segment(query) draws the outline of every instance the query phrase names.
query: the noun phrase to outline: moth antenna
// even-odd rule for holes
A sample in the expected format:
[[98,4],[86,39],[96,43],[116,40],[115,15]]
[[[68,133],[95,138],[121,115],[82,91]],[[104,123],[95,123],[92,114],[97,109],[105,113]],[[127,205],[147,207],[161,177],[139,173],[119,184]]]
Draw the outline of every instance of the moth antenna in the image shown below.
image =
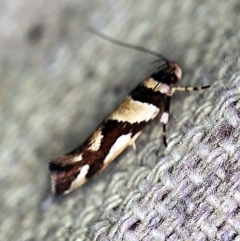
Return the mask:
[[[163,63],[165,64],[159,66],[157,69],[159,70],[165,66],[167,65],[167,63]],[[156,62],[156,61],[155,60],[155,62]]]
[[167,58],[160,54],[156,52],[140,46],[127,43],[123,42],[112,37],[106,35],[96,29],[91,26],[90,25],[87,29],[87,31],[107,41],[117,45],[123,47],[131,49],[134,49],[138,51],[150,54],[159,58],[164,61],[169,62],[169,60]]

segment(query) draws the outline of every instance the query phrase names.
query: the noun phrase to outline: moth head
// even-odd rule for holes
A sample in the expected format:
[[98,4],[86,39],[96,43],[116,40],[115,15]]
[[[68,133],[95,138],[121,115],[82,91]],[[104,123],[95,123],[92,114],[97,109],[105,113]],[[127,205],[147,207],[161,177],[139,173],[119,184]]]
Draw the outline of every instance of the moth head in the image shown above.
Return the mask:
[[181,69],[177,63],[173,61],[169,61],[168,65],[165,70],[166,75],[167,75],[166,79],[167,79],[171,82],[168,84],[172,85],[176,83],[180,78],[181,80],[182,75],[182,71]]
[[152,74],[151,78],[156,82],[158,82],[157,86],[154,89],[160,84],[164,84],[170,87],[174,85],[182,76],[182,71],[178,64],[176,62],[172,61],[167,61],[157,69],[159,69],[159,71],[153,74]]

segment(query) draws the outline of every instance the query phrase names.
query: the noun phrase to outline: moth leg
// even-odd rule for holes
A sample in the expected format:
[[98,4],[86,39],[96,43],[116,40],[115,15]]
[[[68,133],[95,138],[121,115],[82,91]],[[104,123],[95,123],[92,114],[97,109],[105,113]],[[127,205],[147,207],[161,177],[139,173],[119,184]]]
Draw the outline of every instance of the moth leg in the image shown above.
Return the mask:
[[129,146],[130,144],[135,152],[137,149],[135,142],[137,139],[142,133],[141,131],[139,132],[138,133],[134,135],[129,144]]
[[163,142],[165,146],[166,147],[167,147],[167,143],[166,132],[166,124],[163,124],[163,131],[162,132]]
[[176,91],[184,91],[188,92],[193,91],[198,91],[209,88],[210,86],[209,84],[208,86],[204,86],[192,87],[184,86],[186,87],[179,87],[181,86],[177,87],[173,87],[171,93],[172,94]]
[[162,131],[163,141],[164,145],[167,147],[166,129],[166,125],[168,121],[169,117],[170,106],[171,96],[172,95],[168,95],[166,101],[164,108],[164,112],[163,112],[161,117],[160,119],[160,123],[163,123],[163,133]]
[[209,88],[211,86],[209,85],[205,86],[203,86],[193,87],[186,86],[180,87],[182,86],[176,87],[172,87],[171,91],[170,92],[167,97],[165,106],[164,107],[164,111],[161,117],[160,122],[163,123],[163,131],[162,133],[164,145],[167,147],[166,129],[166,125],[168,121],[170,108],[170,103],[171,97],[174,93],[176,91],[183,91],[187,92],[194,91],[198,91]]

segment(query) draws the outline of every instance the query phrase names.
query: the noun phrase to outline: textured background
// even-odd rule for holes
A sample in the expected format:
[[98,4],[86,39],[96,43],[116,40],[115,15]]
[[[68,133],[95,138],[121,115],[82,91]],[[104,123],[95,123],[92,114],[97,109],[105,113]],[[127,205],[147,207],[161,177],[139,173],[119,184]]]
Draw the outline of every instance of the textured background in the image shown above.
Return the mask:
[[[0,7],[0,112],[1,133],[0,172],[0,240],[34,241],[71,240],[234,240],[240,240],[240,173],[239,168],[240,146],[239,142],[240,74],[239,70],[240,10],[239,0],[159,1],[155,0],[109,1],[66,1],[0,0]],[[162,128],[157,121],[148,128],[137,142],[138,152],[129,148],[101,175],[95,177],[83,187],[64,197],[56,198],[51,195],[48,162],[50,158],[69,151],[79,145],[96,126],[121,100],[134,86],[152,73],[156,67],[150,63],[155,59],[145,54],[115,46],[96,37],[86,31],[86,25],[91,25],[105,33],[127,42],[147,47],[177,61],[183,69],[184,77],[179,85],[201,85],[212,84],[212,88],[200,93],[179,93],[174,96],[171,109],[171,119],[168,128],[168,149],[163,148],[160,132]]]

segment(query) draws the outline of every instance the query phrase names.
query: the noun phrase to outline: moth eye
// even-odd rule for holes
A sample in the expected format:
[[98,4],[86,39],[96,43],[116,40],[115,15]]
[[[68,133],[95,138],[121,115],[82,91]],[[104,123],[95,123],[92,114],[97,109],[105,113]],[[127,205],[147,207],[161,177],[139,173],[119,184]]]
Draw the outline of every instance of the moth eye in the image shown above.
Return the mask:
[[176,83],[179,79],[175,74],[172,76],[171,76],[170,80],[172,83]]

